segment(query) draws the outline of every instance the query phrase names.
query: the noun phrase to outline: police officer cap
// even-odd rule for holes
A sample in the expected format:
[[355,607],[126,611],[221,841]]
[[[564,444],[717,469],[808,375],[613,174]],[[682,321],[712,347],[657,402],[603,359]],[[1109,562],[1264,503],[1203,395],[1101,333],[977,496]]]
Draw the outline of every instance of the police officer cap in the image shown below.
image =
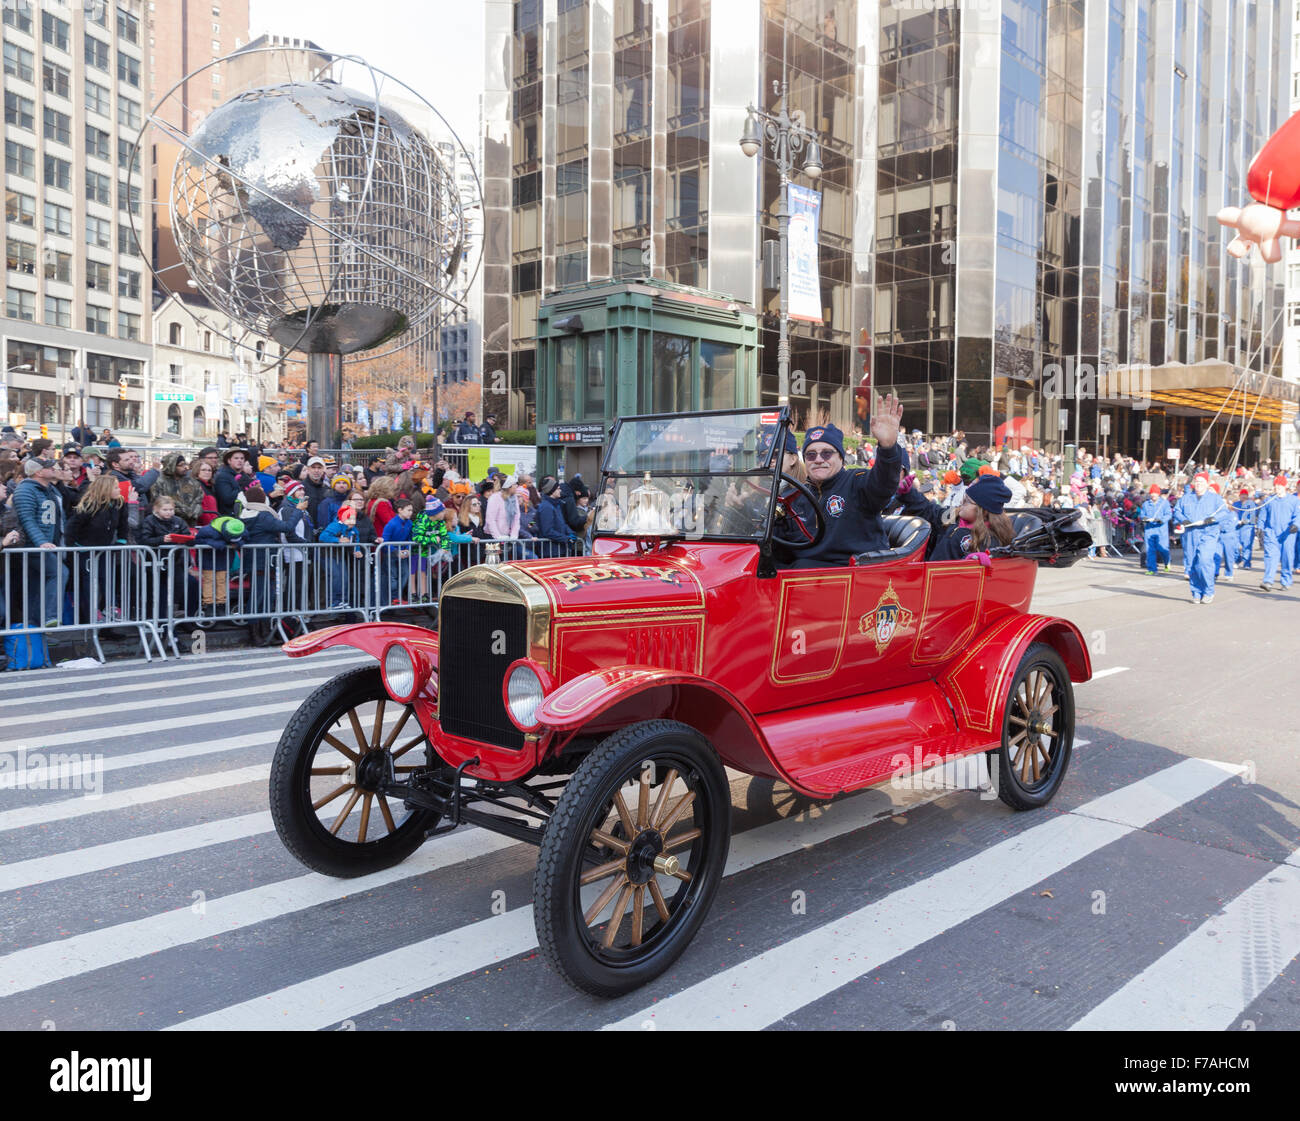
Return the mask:
[[843,437],[842,431],[832,424],[810,428],[806,431],[803,447],[805,453],[811,444],[820,443],[828,444],[843,458],[844,454]]
[[998,475],[982,475],[966,489],[965,497],[990,513],[1002,514],[1004,505],[1012,498],[1012,493]]

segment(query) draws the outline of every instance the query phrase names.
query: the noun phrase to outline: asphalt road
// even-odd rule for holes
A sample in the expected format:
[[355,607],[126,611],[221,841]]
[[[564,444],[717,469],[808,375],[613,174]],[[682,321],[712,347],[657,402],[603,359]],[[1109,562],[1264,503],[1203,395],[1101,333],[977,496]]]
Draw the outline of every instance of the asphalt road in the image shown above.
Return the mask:
[[268,764],[281,728],[310,688],[365,658],[340,650],[292,664],[276,652],[225,652],[176,662],[0,675],[6,751],[76,753],[99,792],[49,788],[29,769],[20,788],[0,780],[0,1029],[323,1028],[897,1028],[1300,1028],[1300,736],[1300,687],[1293,685],[1300,593],[1261,593],[1257,573],[1242,573],[1207,606],[1192,606],[1181,572],[1146,578],[1131,561],[1099,560],[1040,575],[1034,609],[1071,618],[1087,635],[1098,677],[1077,689],[1077,740],[1071,770],[1050,808],[1018,815],[977,788],[980,776],[965,770],[812,806],[739,775],[733,783],[733,839],[726,877],[707,921],[680,961],[660,980],[616,1002],[576,995],[538,956],[530,908],[534,849],[470,827],[430,841],[396,869],[352,881],[310,874],[287,853],[271,827],[266,794]]

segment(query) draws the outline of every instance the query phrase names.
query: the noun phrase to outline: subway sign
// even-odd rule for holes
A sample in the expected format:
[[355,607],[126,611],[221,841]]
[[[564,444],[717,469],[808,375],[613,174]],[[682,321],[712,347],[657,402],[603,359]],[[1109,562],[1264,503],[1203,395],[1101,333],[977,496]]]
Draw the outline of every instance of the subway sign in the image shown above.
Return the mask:
[[605,429],[602,424],[548,424],[547,440],[548,444],[567,444],[600,445],[605,442]]

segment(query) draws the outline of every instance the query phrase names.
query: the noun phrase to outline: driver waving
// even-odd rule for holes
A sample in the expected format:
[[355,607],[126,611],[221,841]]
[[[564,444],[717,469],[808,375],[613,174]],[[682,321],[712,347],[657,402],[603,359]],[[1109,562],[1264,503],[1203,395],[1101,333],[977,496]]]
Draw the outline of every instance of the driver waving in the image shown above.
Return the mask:
[[[877,399],[870,432],[878,442],[874,466],[868,471],[844,470],[843,435],[834,425],[812,427],[806,432],[803,453],[809,485],[816,497],[826,529],[818,546],[800,552],[790,567],[804,568],[843,565],[859,553],[885,548],[889,544],[880,515],[897,490],[904,462],[903,452],[897,443],[903,406],[893,395]],[[797,495],[790,504],[791,513],[808,527],[816,519],[805,496]]]

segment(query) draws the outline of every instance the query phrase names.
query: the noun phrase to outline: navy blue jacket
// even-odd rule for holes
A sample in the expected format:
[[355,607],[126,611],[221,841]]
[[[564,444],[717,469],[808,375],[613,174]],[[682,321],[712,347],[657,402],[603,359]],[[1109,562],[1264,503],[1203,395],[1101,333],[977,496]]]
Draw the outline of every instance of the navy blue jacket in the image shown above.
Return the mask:
[[[826,527],[823,539],[815,549],[798,552],[792,567],[805,568],[847,564],[854,555],[888,547],[888,542],[880,516],[889,501],[896,494],[904,462],[904,453],[896,443],[890,449],[878,449],[874,466],[869,470],[842,470],[821,486],[809,480],[809,486],[818,497]],[[805,498],[800,494],[793,501],[792,508],[810,529],[816,520]],[[787,529],[783,535],[786,540],[798,540],[797,531]]]

